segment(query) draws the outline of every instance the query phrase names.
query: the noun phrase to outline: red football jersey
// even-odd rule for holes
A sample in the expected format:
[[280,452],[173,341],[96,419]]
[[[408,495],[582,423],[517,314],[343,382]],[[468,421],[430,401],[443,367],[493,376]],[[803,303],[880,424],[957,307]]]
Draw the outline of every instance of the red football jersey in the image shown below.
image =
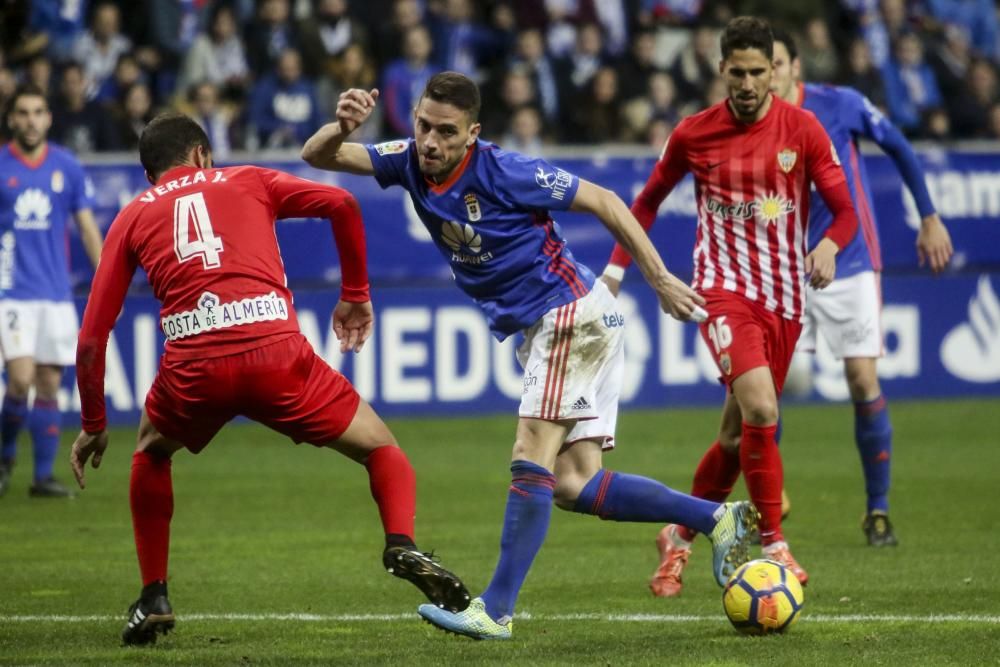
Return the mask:
[[166,337],[165,353],[171,359],[197,359],[224,356],[255,348],[299,331],[274,229],[275,219],[291,217],[330,217],[341,260],[343,278],[341,298],[350,301],[368,301],[368,285],[363,227],[356,201],[346,190],[301,179],[273,170],[254,167],[207,169],[185,166],[169,170],[149,189],[123,209],[109,228],[79,335],[77,366],[84,426],[91,433],[104,426],[104,358],[107,339],[119,313],[136,267],[142,266],[161,305],[161,327]]
[[[772,96],[771,107],[762,119],[749,125],[736,119],[727,100],[683,120],[672,133],[651,176],[631,210],[647,230],[663,200],[688,171],[694,174],[698,214],[698,225],[694,255],[694,289],[720,288],[737,293],[788,319],[800,319],[803,313],[806,246],[810,184],[814,182],[836,216],[827,236],[842,248],[855,232],[857,225],[844,175],[828,135],[813,114]],[[610,263],[626,267],[631,258],[617,245]]]

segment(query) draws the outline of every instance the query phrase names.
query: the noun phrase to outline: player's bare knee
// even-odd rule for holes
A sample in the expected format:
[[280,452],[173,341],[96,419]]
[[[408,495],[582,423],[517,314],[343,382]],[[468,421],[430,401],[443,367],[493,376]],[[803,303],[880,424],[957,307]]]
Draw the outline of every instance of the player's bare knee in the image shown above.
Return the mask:
[[585,485],[587,480],[582,479],[576,475],[567,475],[566,478],[561,477],[557,478],[556,486],[553,491],[553,502],[559,509],[571,511],[575,508],[576,502]]
[[742,412],[743,422],[756,426],[769,426],[777,423],[778,417],[778,408],[776,402],[770,401],[765,399],[748,401],[743,407]]

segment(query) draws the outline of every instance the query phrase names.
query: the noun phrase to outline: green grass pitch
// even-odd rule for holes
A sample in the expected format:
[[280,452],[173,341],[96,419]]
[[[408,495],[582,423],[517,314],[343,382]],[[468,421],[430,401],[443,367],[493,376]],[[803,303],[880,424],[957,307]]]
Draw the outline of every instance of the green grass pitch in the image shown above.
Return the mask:
[[[1000,520],[997,499],[1000,464],[1000,407],[994,399],[890,404],[895,428],[892,514],[901,546],[879,551],[866,547],[859,527],[864,500],[850,405],[787,407],[783,447],[787,485],[794,506],[785,531],[796,555],[811,574],[802,618],[788,635],[752,639],[737,635],[723,616],[720,592],[710,575],[708,542],[698,541],[680,599],[654,600],[645,585],[657,561],[653,541],[659,526],[607,522],[555,510],[548,539],[522,591],[512,642],[478,643],[444,634],[420,622],[414,611],[422,599],[417,590],[381,571],[381,532],[363,468],[329,451],[297,446],[255,424],[230,425],[201,456],[179,453],[173,464],[176,505],[173,523],[170,590],[178,628],[152,648],[119,647],[125,609],[140,590],[128,509],[127,478],[135,431],[118,428],[100,471],[88,469],[88,489],[71,502],[28,499],[30,454],[26,436],[11,490],[0,502],[0,665],[94,665],[135,664],[215,665],[382,664],[528,665],[997,664],[1000,633]],[[390,423],[418,474],[418,543],[436,550],[476,594],[486,585],[496,560],[515,419],[513,414],[487,418],[394,421]],[[653,476],[678,489],[689,489],[693,469],[718,424],[717,409],[628,412],[619,419],[619,448],[605,459],[609,468]],[[57,472],[69,481],[67,432]]]

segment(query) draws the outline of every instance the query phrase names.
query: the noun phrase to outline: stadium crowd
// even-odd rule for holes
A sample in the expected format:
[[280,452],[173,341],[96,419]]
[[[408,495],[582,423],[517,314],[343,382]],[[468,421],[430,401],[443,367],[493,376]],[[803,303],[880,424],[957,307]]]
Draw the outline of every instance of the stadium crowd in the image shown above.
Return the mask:
[[1000,137],[998,6],[991,0],[864,0],[769,2],[700,0],[193,0],[15,0],[0,7],[0,103],[5,103],[19,81],[32,81],[48,93],[53,114],[52,139],[79,153],[135,149],[142,129],[160,109],[173,108],[189,113],[205,128],[220,159],[233,150],[298,148],[333,113],[341,90],[379,87],[384,103],[360,140],[411,134],[410,108],[429,77],[442,69],[467,73],[483,86],[482,131],[506,147],[531,153],[548,144],[634,143],[660,147],[680,118],[725,98],[725,85],[717,75],[719,30],[731,16],[750,11],[795,21],[806,79],[851,85],[865,94],[910,137],[939,140]]

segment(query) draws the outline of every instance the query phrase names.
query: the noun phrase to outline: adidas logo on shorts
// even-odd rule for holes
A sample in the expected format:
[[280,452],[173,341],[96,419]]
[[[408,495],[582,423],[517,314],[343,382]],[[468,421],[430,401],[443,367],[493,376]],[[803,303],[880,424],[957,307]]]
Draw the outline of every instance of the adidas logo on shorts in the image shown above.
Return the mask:
[[592,408],[589,402],[582,396],[573,403],[572,408],[574,410],[588,410]]

